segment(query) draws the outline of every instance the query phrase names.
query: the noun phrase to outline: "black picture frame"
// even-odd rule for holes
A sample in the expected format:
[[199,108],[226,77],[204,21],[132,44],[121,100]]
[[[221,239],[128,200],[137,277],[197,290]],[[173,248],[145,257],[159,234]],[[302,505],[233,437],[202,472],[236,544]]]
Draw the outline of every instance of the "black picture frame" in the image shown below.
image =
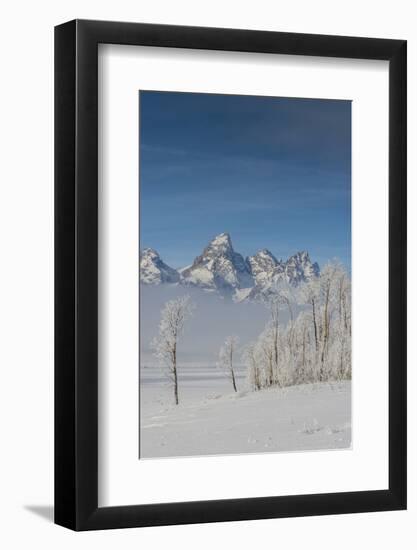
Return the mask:
[[[205,28],[97,21],[74,20],[55,27],[55,523],[76,530],[86,530],[333,514],[406,509],[406,41],[212,28]],[[254,498],[111,507],[98,507],[98,256],[98,44],[117,44],[346,58],[385,60],[389,61],[389,488],[385,490]]]

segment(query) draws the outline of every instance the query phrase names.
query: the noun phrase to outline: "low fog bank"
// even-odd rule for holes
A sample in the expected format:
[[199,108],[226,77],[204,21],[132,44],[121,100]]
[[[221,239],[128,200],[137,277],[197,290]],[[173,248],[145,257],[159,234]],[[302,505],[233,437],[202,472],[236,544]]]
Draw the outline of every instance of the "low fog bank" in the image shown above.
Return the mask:
[[[263,304],[245,302],[237,303],[222,298],[216,294],[196,289],[172,285],[163,285],[157,286],[141,285],[140,294],[140,328],[141,350],[141,367],[157,365],[158,361],[153,355],[150,343],[157,334],[162,310],[166,301],[188,294],[195,305],[193,316],[186,323],[184,333],[179,344],[179,357],[182,363],[214,364],[217,360],[219,350],[227,336],[234,335],[238,336],[240,341],[239,347],[243,347],[251,341],[256,339],[265,326],[269,319],[269,312]],[[283,311],[281,315],[283,325],[288,321],[287,312]]]

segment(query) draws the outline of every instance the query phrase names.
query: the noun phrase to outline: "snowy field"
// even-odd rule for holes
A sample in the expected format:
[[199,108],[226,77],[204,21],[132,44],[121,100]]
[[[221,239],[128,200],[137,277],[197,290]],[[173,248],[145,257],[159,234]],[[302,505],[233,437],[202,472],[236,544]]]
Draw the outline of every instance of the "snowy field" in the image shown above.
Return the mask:
[[255,392],[245,390],[246,383],[242,372],[238,372],[237,379],[238,393],[234,392],[229,380],[217,367],[201,365],[182,365],[179,377],[179,406],[174,405],[172,389],[157,366],[141,367],[140,418],[140,458],[271,452],[282,452],[348,448],[351,444],[351,382],[337,382],[295,386],[281,389],[271,388]]

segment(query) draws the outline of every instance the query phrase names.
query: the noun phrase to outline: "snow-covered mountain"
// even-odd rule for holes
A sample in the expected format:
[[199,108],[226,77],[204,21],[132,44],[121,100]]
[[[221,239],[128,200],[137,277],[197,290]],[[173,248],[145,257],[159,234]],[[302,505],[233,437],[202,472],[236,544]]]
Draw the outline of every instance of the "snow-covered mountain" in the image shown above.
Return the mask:
[[234,251],[229,234],[223,233],[214,238],[203,251],[201,255],[196,258],[190,267],[182,271],[181,276],[181,282],[184,284],[200,287],[204,289],[217,291],[223,294],[227,294],[237,289],[252,287],[254,283],[251,275],[250,268],[241,255]]
[[318,264],[311,262],[308,252],[298,252],[285,261],[279,260],[267,249],[262,249],[254,255],[245,258],[235,251],[228,233],[221,233],[212,239],[201,255],[197,257],[191,265],[177,271],[165,264],[155,250],[148,248],[143,250],[140,259],[140,281],[145,284],[176,283],[187,286],[191,286],[233,297],[236,301],[247,300],[257,300],[263,295],[273,293],[281,284],[288,284],[294,286],[310,281],[321,273]]
[[247,261],[250,266],[256,285],[261,288],[275,287],[281,283],[287,283],[293,286],[298,286],[300,283],[307,282],[318,276],[320,272],[318,264],[311,262],[308,252],[302,251],[290,257],[287,261],[277,260],[273,254],[267,249],[263,249],[253,256],[248,257]]
[[285,272],[285,265],[282,261],[278,261],[274,255],[268,249],[262,249],[253,256],[247,257],[247,262],[249,265],[257,287],[263,287],[272,283],[274,279],[281,278]]
[[179,272],[164,263],[157,252],[151,248],[145,248],[140,255],[140,281],[145,284],[157,285],[163,283],[178,283],[180,279]]
[[289,283],[296,286],[300,283],[309,281],[320,274],[320,269],[317,262],[313,263],[311,261],[308,252],[302,251],[303,252],[298,252],[287,260],[285,267],[286,276]]

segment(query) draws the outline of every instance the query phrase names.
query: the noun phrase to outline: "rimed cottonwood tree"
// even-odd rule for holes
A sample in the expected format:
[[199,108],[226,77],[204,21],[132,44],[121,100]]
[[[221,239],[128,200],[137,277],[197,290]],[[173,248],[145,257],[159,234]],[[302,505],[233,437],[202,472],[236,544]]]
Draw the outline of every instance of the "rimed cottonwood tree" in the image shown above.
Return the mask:
[[243,349],[242,356],[243,361],[247,364],[247,380],[251,388],[255,390],[259,390],[263,387],[262,378],[262,373],[260,365],[258,360],[257,353],[258,353],[257,344],[253,342],[251,342]]
[[175,403],[179,405],[178,380],[178,343],[183,332],[185,322],[191,315],[194,309],[194,305],[191,301],[189,296],[184,296],[167,302],[162,310],[159,326],[159,335],[151,342],[156,356],[166,368],[168,377],[173,384]]
[[[257,389],[274,385],[279,386],[347,379],[351,379],[351,293],[349,277],[343,267],[337,262],[331,262],[324,267],[320,276],[290,292],[284,286],[263,300],[270,313],[270,318],[256,342],[247,347],[243,356],[248,370],[248,379],[252,388]],[[287,310],[289,319],[286,323],[282,322],[280,313],[282,309]],[[300,310],[296,318],[293,314],[295,310]]]
[[260,340],[259,344],[264,355],[264,359],[267,367],[267,381],[268,385],[279,384],[279,337],[280,311],[282,304],[279,294],[272,294],[262,300],[269,311],[270,316],[270,320],[262,334],[260,336]]
[[230,379],[231,380],[234,391],[237,392],[236,380],[235,371],[235,360],[237,348],[239,341],[238,336],[228,336],[220,349],[219,354],[219,365],[225,372]]

